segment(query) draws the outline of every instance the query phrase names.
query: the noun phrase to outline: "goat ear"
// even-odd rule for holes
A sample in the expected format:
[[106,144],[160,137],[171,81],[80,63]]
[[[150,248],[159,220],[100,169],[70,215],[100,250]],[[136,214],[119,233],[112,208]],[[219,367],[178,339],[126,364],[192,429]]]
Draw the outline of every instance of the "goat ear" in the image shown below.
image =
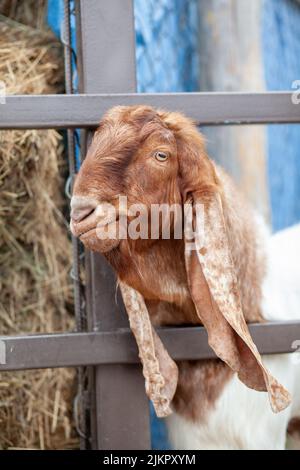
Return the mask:
[[229,365],[238,375],[241,381],[251,388],[262,391],[268,391],[272,410],[277,413],[290,404],[290,395],[264,367],[259,353],[250,335],[242,310],[238,286],[230,250],[223,210],[220,186],[212,163],[203,152],[203,146],[198,147],[199,151],[196,156],[196,147],[191,147],[192,138],[187,145],[182,145],[180,159],[182,183],[184,194],[191,210],[185,211],[186,215],[192,214],[193,240],[189,239],[191,225],[185,217],[185,261],[189,288],[198,316],[208,332],[209,343],[216,355]]
[[178,370],[176,365],[169,355],[151,324],[148,311],[143,298],[137,291],[120,281],[120,288],[129,319],[130,326],[137,343],[140,357],[143,367],[143,372],[145,379],[146,392],[153,404],[158,417],[164,417],[169,415],[172,411],[170,405],[177,387],[178,377]]

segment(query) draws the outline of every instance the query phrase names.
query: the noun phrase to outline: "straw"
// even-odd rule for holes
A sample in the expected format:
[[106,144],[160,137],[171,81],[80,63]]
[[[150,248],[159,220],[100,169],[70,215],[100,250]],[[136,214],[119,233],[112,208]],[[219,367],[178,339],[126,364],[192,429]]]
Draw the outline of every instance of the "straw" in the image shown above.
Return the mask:
[[[74,326],[72,288],[69,272],[71,267],[71,246],[66,227],[66,201],[64,197],[64,180],[67,170],[61,134],[53,130],[0,131],[0,335],[8,335],[72,330]],[[79,447],[72,420],[72,404],[74,388],[74,369],[56,369],[50,370],[0,373],[0,449],[58,449]],[[63,67],[61,45],[50,32],[42,30],[46,2],[29,1],[7,2],[0,0],[0,12],[10,15],[19,21],[23,18],[28,27],[0,16],[0,80],[5,81],[8,94],[49,94],[63,91]],[[1,104],[0,111],[5,113],[5,105]]]

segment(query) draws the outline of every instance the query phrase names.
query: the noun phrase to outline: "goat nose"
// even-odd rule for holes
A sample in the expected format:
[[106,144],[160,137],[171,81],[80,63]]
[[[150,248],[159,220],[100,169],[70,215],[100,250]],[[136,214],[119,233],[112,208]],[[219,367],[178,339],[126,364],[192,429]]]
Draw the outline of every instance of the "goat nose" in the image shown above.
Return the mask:
[[75,222],[79,222],[85,218],[91,213],[94,211],[97,206],[97,201],[91,198],[83,196],[73,196],[71,199],[71,219]]

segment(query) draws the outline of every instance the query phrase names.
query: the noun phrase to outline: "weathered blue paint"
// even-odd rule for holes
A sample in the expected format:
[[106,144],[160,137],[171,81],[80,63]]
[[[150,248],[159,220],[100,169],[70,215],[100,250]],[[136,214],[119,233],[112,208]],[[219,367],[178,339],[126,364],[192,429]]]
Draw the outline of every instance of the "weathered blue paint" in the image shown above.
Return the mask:
[[[269,90],[290,90],[294,80],[300,79],[300,3],[295,0],[264,0],[263,13],[263,48],[266,84]],[[273,229],[276,231],[300,221],[300,125],[276,125],[268,127],[268,173]]]
[[136,42],[138,92],[167,92],[196,91],[198,87],[198,56],[197,52],[198,4],[197,0],[134,0],[135,10]]
[[63,0],[48,0],[47,15],[47,21],[49,25],[56,35],[56,36],[60,37],[61,36],[61,32],[63,29],[64,8],[64,4]]

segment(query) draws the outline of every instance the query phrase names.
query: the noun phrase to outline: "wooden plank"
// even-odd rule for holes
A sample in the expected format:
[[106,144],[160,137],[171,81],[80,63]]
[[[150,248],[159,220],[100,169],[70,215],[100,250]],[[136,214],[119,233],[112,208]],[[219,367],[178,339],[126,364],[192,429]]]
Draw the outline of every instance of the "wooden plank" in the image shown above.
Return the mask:
[[[135,38],[132,0],[110,0],[109,2],[96,0],[80,0],[81,60],[81,91],[88,93],[134,92],[136,88],[135,67]],[[92,440],[92,447],[99,449],[150,449],[149,415],[148,404],[144,389],[144,383],[140,365],[119,365],[99,365],[90,375],[92,406],[91,418]],[[87,262],[89,291],[88,295],[90,324],[93,331],[112,331],[128,324],[126,315],[120,296],[116,304],[116,285],[115,276],[103,257],[90,253]],[[103,113],[98,109],[96,113],[96,125]],[[93,101],[88,98],[90,106]]]
[[266,93],[193,93],[153,94],[80,94],[75,96],[69,95],[15,96],[7,96],[5,105],[0,105],[0,129],[80,128],[96,128],[104,112],[113,106],[120,105],[132,105],[143,104],[165,109],[181,111],[193,119],[200,125],[218,125],[276,123],[300,123],[300,106],[292,103],[293,92],[268,92]]

